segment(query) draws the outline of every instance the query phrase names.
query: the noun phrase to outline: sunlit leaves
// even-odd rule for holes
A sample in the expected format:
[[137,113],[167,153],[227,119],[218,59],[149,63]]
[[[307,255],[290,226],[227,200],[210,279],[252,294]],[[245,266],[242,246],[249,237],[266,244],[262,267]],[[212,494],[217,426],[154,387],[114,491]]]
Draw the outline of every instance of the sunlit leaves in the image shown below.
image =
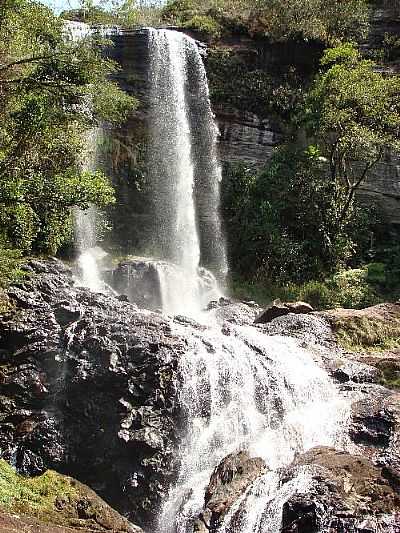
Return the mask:
[[115,122],[123,119],[136,102],[107,79],[116,68],[113,63],[102,57],[103,39],[89,37],[76,42],[64,38],[61,22],[48,8],[32,0],[6,0],[0,8],[0,234],[15,246],[25,251],[55,252],[71,234],[71,208],[78,207],[85,209],[92,203],[103,206],[113,201],[113,192],[106,177],[99,173],[82,172],[81,163],[87,129],[104,121]]

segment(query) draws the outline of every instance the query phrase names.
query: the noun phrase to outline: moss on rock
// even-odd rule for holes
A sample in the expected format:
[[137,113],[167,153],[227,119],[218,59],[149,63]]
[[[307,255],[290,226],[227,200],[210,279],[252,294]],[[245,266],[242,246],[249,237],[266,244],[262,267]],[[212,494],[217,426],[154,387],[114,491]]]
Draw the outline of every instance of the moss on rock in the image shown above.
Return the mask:
[[349,309],[337,309],[320,313],[327,318],[331,324],[337,340],[339,344],[346,350],[352,352],[381,352],[395,349],[400,347],[400,304],[395,304],[385,303],[359,310]]
[[31,478],[26,478],[17,474],[13,468],[4,460],[0,460],[0,507],[9,512],[21,514],[37,518],[43,523],[93,531],[132,532],[141,530],[131,524],[110,507],[88,487],[73,479],[50,470],[39,476]]

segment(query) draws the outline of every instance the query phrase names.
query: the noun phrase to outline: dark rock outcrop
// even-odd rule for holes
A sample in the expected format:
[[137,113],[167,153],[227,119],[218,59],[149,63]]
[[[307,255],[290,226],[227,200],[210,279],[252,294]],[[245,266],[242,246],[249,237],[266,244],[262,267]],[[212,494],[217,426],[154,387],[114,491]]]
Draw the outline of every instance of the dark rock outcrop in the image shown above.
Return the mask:
[[106,501],[137,523],[146,524],[155,512],[160,501],[165,495],[174,469],[175,405],[176,358],[185,350],[185,341],[171,334],[170,324],[157,314],[139,311],[136,306],[113,297],[93,293],[84,288],[74,287],[71,272],[58,261],[32,261],[28,266],[30,277],[18,286],[10,288],[9,295],[15,306],[13,312],[0,317],[0,456],[17,467],[17,472],[27,475],[37,475],[49,468],[71,475],[95,489]]
[[254,322],[256,324],[265,324],[270,322],[276,318],[287,315],[290,313],[297,314],[306,314],[310,313],[314,310],[311,305],[307,303],[298,301],[300,302],[289,303],[275,302],[264,310],[259,316],[257,316]]
[[194,524],[194,531],[199,532],[205,532],[207,531],[216,532],[224,517],[234,503],[246,490],[252,483],[257,478],[262,474],[266,467],[265,462],[260,458],[251,458],[248,453],[244,451],[227,455],[215,469],[206,490],[205,499],[205,509]]
[[371,459],[375,464],[379,465],[395,479],[397,479],[397,488],[400,490],[400,394],[389,390],[383,387],[372,385],[365,389],[364,395],[353,404],[349,432],[351,438],[363,454]]
[[137,304],[140,308],[156,310],[162,308],[162,299],[159,275],[156,267],[157,262],[153,260],[137,258],[123,261],[119,263],[115,269],[107,273],[107,281],[117,292],[125,294],[130,302]]
[[301,470],[308,472],[309,482],[306,489],[296,491],[283,505],[282,516],[282,533],[316,533],[320,531],[333,531],[373,533],[380,530],[392,533],[398,532],[400,504],[400,495],[393,481],[384,469],[376,466],[367,459],[330,448],[321,447],[310,450],[296,459],[294,463],[288,468],[283,481],[285,483],[295,478]]

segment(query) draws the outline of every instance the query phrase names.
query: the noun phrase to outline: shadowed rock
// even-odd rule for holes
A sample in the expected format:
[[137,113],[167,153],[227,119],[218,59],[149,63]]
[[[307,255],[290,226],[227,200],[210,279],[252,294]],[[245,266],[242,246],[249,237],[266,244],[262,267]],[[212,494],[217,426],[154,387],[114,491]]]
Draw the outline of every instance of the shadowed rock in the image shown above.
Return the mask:
[[0,323],[0,451],[2,458],[16,466],[18,472],[30,476],[40,474],[49,468],[69,474],[92,487],[108,502],[135,522],[143,524],[152,519],[160,502],[166,495],[175,464],[174,444],[176,433],[176,369],[178,356],[186,349],[185,340],[173,335],[169,322],[157,314],[139,311],[136,306],[111,296],[95,294],[84,288],[74,287],[71,271],[58,261],[31,261],[27,267],[31,278],[10,289],[9,294],[16,306],[12,313],[2,315]]
[[310,450],[298,457],[287,470],[283,483],[295,478],[301,468],[309,466],[310,482],[306,491],[293,494],[283,506],[282,515],[282,533],[316,533],[320,531],[373,532],[380,530],[395,533],[398,522],[398,512],[400,508],[400,496],[392,481],[387,475],[385,469],[376,466],[366,458],[356,456],[330,448],[320,447]]

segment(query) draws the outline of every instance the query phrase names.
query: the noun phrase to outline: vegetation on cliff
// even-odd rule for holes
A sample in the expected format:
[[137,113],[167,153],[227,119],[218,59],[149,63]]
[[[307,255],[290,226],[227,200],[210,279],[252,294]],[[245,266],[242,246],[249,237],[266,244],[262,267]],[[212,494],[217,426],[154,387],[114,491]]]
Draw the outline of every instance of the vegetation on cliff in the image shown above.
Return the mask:
[[224,33],[246,33],[252,36],[261,36],[268,37],[272,42],[294,39],[318,40],[328,44],[336,44],[344,39],[352,39],[357,40],[366,36],[368,30],[369,8],[368,3],[364,0],[349,0],[343,3],[336,0],[286,0],[283,7],[282,0],[209,0],[200,3],[193,0],[173,0],[168,2],[162,13],[162,19],[166,22],[183,27],[197,30],[213,38],[219,37]]
[[348,265],[357,265],[367,260],[371,247],[370,236],[379,221],[373,209],[360,206],[354,195],[387,149],[399,149],[400,115],[400,78],[386,77],[376,71],[372,62],[362,59],[358,51],[350,44],[326,50],[321,62],[322,69],[293,116],[293,122],[308,133],[308,138],[314,141],[306,149],[300,148],[296,135],[275,153],[267,168],[258,175],[241,165],[228,169],[223,193],[223,208],[229,231],[233,263],[238,271],[252,277],[299,283],[331,274]]
[[88,487],[71,478],[50,470],[37,477],[25,477],[18,475],[12,467],[5,460],[0,460],[0,509],[5,509],[9,512],[35,517],[41,522],[55,526],[59,525],[78,529],[83,528],[87,531],[134,531],[133,527],[125,519],[112,509]]
[[2,284],[12,275],[12,259],[19,253],[55,253],[72,237],[71,208],[87,208],[90,202],[102,207],[113,201],[113,191],[106,176],[99,172],[84,171],[87,131],[102,121],[120,121],[135,104],[134,100],[121,91],[108,77],[117,67],[101,55],[102,41],[88,37],[76,42],[68,38],[63,29],[62,21],[47,8],[34,0],[7,0],[0,6],[0,244],[2,256],[9,259],[2,262]]

